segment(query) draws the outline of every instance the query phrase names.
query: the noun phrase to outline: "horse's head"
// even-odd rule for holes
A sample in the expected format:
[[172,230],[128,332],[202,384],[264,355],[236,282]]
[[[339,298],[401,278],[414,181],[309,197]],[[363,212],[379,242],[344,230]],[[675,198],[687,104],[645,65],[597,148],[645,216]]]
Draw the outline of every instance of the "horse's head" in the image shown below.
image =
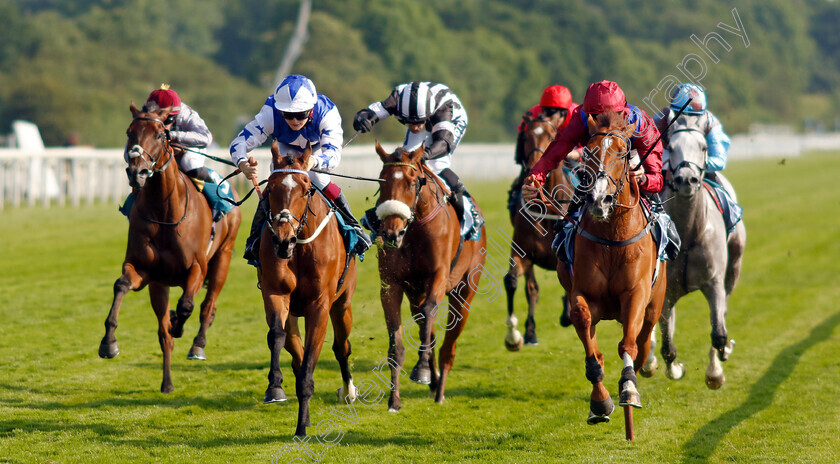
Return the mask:
[[707,152],[707,143],[700,118],[683,116],[679,117],[669,130],[669,145],[670,153],[669,168],[671,180],[671,186],[680,196],[689,197],[698,191],[702,183],[702,179],[705,172]]
[[581,188],[586,191],[585,200],[591,216],[597,220],[607,220],[621,193],[628,179],[629,169],[630,140],[634,133],[635,125],[627,126],[623,116],[612,109],[598,115],[589,115],[588,124],[590,137],[582,159]]
[[131,186],[137,188],[143,188],[146,182],[154,173],[163,171],[174,158],[174,153],[169,141],[164,121],[170,112],[170,108],[159,112],[148,112],[141,110],[132,102],[130,108],[133,119],[127,130],[127,141],[125,151],[125,158],[129,164],[126,171]]
[[268,179],[265,194],[268,198],[269,212],[269,227],[271,234],[272,243],[276,257],[280,259],[291,259],[297,241],[297,236],[305,225],[309,209],[309,203],[314,192],[309,174],[305,169],[312,152],[311,147],[308,143],[302,155],[280,153],[279,144],[275,141],[271,147],[274,169]]
[[530,169],[539,161],[544,154],[545,150],[557,134],[556,126],[551,121],[541,116],[529,121],[527,126],[523,133],[523,150],[525,154],[526,167]]
[[424,149],[422,145],[413,152],[405,151],[402,147],[398,147],[393,153],[388,154],[377,141],[376,151],[383,163],[383,168],[379,177],[385,181],[381,186],[376,211],[377,216],[380,220],[380,229],[377,233],[385,242],[389,246],[397,248],[401,246],[409,224],[414,218],[414,210],[420,197],[420,189],[426,181],[426,177],[421,175],[422,170],[420,166]]

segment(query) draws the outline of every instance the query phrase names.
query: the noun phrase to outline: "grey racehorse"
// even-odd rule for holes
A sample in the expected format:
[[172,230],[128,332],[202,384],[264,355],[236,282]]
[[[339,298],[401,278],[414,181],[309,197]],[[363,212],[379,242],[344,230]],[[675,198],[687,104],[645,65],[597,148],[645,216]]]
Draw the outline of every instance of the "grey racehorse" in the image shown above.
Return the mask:
[[[725,380],[722,364],[730,356],[734,343],[728,336],[725,320],[729,298],[739,278],[746,239],[746,231],[743,221],[738,222],[733,231],[727,234],[723,218],[712,196],[702,185],[706,165],[707,145],[704,132],[700,128],[698,118],[681,116],[669,130],[670,146],[670,161],[667,165],[665,201],[665,208],[677,227],[682,243],[679,255],[667,267],[667,291],[659,323],[662,339],[661,353],[666,363],[666,376],[672,379],[681,379],[685,373],[684,364],[676,362],[677,350],[673,340],[676,320],[675,305],[682,296],[699,289],[708,301],[711,319],[711,345],[705,380],[710,389],[720,388]],[[716,173],[717,180],[729,193],[737,202],[733,186],[722,174]],[[656,368],[656,359],[652,351],[642,372],[652,375]]]

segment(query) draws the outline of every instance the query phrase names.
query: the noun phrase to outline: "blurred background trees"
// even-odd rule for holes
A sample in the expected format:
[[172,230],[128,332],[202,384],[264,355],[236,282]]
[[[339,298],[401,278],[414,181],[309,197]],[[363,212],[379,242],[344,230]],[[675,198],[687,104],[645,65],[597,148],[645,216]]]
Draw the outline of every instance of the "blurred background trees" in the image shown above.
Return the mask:
[[[465,140],[472,142],[512,141],[520,115],[538,101],[543,86],[555,83],[568,86],[579,103],[589,82],[608,78],[621,83],[631,103],[640,104],[667,74],[679,75],[676,67],[687,53],[700,53],[690,36],[704,37],[712,30],[721,34],[733,48],[728,52],[712,43],[721,61],[716,64],[707,59],[708,73],[701,83],[708,89],[709,104],[731,133],[746,131],[750,123],[782,123],[800,127],[809,120],[834,129],[840,91],[840,2],[823,0],[778,0],[737,2],[736,7],[751,45],[745,47],[741,39],[716,27],[720,23],[735,25],[730,1],[676,0],[660,6],[638,0],[563,1],[549,0],[368,0],[364,2],[321,0],[314,2],[307,43],[291,71],[311,77],[319,90],[338,104],[348,133],[354,112],[373,101],[385,98],[395,84],[413,80],[433,80],[449,84],[467,107],[470,123]],[[122,146],[130,102],[142,103],[150,91],[166,81],[206,119],[219,144],[225,146],[260,107],[276,83],[272,82],[297,18],[298,0],[178,0],[0,0],[0,133],[6,133],[13,118],[37,122],[47,145],[60,145],[73,133],[79,134],[81,143],[107,147]],[[380,140],[400,141],[404,129],[389,120],[374,130]]]

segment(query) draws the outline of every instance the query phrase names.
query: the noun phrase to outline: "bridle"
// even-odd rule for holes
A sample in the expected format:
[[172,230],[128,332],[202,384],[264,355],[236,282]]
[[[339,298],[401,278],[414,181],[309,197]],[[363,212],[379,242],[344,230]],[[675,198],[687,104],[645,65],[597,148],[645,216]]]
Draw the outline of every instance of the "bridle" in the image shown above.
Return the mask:
[[[407,230],[410,225],[416,221],[419,227],[431,221],[443,208],[445,201],[440,199],[440,193],[448,194],[448,190],[440,182],[437,178],[425,164],[414,163],[404,162],[385,162],[382,167],[406,167],[422,173],[414,183],[414,196],[411,208],[411,216],[406,219],[406,224],[403,230]],[[417,210],[418,206],[421,202],[426,203],[422,198],[422,189],[428,182],[429,175],[433,176],[433,182],[438,189],[435,193],[436,198],[438,198],[435,209],[428,213],[421,219],[417,219],[418,215]]]
[[[676,166],[672,166],[669,161],[669,166],[670,178],[673,179],[677,171],[684,167],[689,167],[695,169],[699,172],[699,178],[703,178],[706,171],[705,161],[703,166],[688,160],[684,160]],[[686,127],[673,130],[670,135],[680,132],[691,132],[699,134],[704,142],[705,140],[705,136],[704,132],[696,128]],[[675,191],[677,190],[673,184],[673,180],[669,180],[667,183],[668,188]],[[697,188],[700,188],[699,182]],[[707,150],[706,146],[705,150]]]
[[[158,118],[142,117],[135,117],[125,134],[130,137],[131,133],[131,125],[136,121],[151,121],[159,124],[164,128],[164,132],[159,132],[156,137],[161,143],[162,148],[156,157],[154,156],[139,144],[135,144],[132,148],[126,150],[129,159],[144,157],[149,163],[150,168],[145,168],[140,170],[141,173],[146,172],[148,177],[152,177],[154,173],[163,172],[174,158],[174,149],[170,143],[169,133],[164,122]],[[166,162],[158,168],[153,168],[157,165],[165,153],[170,155]]]
[[[616,206],[629,209],[635,207],[636,204],[625,205],[618,203],[618,199],[629,177],[629,141],[617,132],[606,132],[601,131],[591,134],[590,140],[596,136],[611,137],[620,137],[625,143],[625,151],[621,155],[624,164],[622,174],[617,182],[605,169],[603,159],[597,156],[595,150],[585,149],[585,158],[593,159],[597,161],[598,165],[598,169],[590,183],[590,186],[594,186],[597,181],[601,179],[606,179],[616,188],[615,192],[607,195],[606,203],[611,207]],[[608,150],[599,146],[598,150]],[[591,202],[587,199],[587,205]]]
[[[131,127],[135,121],[150,121],[158,123],[164,128],[164,132],[159,132],[156,137],[161,142],[161,149],[157,157],[154,156],[139,144],[135,144],[127,153],[129,159],[132,159],[146,156],[149,163],[149,168],[141,168],[140,173],[146,172],[148,179],[152,177],[154,173],[164,172],[174,158],[174,149],[170,143],[169,133],[164,122],[158,118],[142,117],[135,117],[126,132],[126,135],[130,137],[131,131]],[[176,222],[164,222],[149,218],[145,216],[140,216],[146,221],[159,225],[176,227],[186,219],[189,209],[190,193],[187,185],[185,175],[180,175],[181,179],[184,184],[186,198],[182,217]],[[170,155],[163,165],[158,168],[153,168],[157,165],[165,153]]]
[[[273,236],[280,239],[279,232],[275,226],[275,222],[278,224],[287,223],[291,224],[294,219],[298,224],[293,235],[293,239],[297,243],[309,243],[301,241],[297,238],[307,223],[308,216],[311,211],[311,201],[317,188],[313,185],[303,194],[306,199],[306,203],[303,212],[299,218],[286,209],[277,214],[272,214],[271,207],[270,195],[272,188],[272,182],[269,183],[264,196],[269,199],[267,221],[269,229]],[[272,174],[276,173],[297,174],[310,175],[307,171],[295,169],[275,169]],[[327,219],[330,219],[328,214]]]
[[[529,120],[528,125],[529,130],[534,123],[545,123],[550,128],[550,139],[553,140],[557,133],[557,129],[551,122],[541,115],[539,117]],[[545,154],[545,149],[535,146],[530,150],[526,153],[524,157],[526,161],[530,159],[532,154],[536,152],[537,153]]]

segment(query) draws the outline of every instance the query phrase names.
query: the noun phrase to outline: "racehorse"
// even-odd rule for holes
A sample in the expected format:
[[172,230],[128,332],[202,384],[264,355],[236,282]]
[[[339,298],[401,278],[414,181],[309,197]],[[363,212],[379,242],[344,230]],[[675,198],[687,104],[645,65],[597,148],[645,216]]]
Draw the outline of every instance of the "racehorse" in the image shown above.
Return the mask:
[[[711,345],[705,379],[706,385],[712,389],[720,388],[725,381],[722,363],[728,359],[735,343],[729,340],[725,322],[728,300],[739,278],[746,239],[746,231],[743,221],[738,222],[729,234],[713,194],[703,182],[706,166],[707,145],[704,132],[700,128],[697,118],[687,118],[683,116],[670,128],[670,158],[665,207],[675,224],[682,241],[681,249],[676,259],[669,263],[667,275],[667,291],[660,321],[662,340],[661,354],[666,363],[666,376],[672,379],[681,379],[686,372],[682,363],[676,362],[677,352],[673,339],[675,328],[675,305],[682,296],[699,289],[707,300],[711,313]],[[716,173],[717,180],[735,200],[735,192],[728,180],[721,173]],[[651,354],[645,369],[655,368],[655,356]]]
[[[206,332],[215,317],[217,297],[225,282],[241,218],[240,210],[236,207],[213,226],[211,210],[204,197],[189,178],[178,169],[174,149],[170,143],[164,122],[170,111],[142,112],[132,102],[130,109],[133,119],[127,130],[126,154],[128,161],[127,175],[131,186],[138,192],[129,216],[128,244],[121,277],[114,283],[114,298],[105,325],[106,331],[99,348],[99,357],[112,358],[120,353],[115,333],[120,305],[128,290],[137,291],[148,285],[151,303],[158,320],[158,336],[163,354],[163,379],[160,390],[166,394],[174,390],[170,375],[171,355],[175,338],[182,337],[184,324],[193,311],[195,297],[205,282],[208,289],[201,305],[200,328],[187,358],[205,360]],[[182,287],[183,293],[174,312],[169,310],[169,289],[174,286]]]
[[[401,407],[399,383],[405,356],[401,315],[401,305],[404,295],[408,297],[412,318],[419,326],[420,341],[408,335],[411,347],[418,349],[419,358],[410,375],[411,381],[429,385],[437,403],[443,403],[446,381],[454,361],[456,341],[464,328],[483,269],[486,234],[482,226],[480,240],[465,241],[461,236],[459,221],[447,198],[448,188],[422,161],[423,145],[411,153],[399,147],[390,155],[377,142],[376,151],[384,165],[379,177],[384,180],[377,202],[376,212],[379,222],[376,233],[382,240],[378,255],[381,284],[380,295],[389,336],[388,358],[379,364],[381,369],[387,361],[391,371],[391,392],[388,411],[397,412]],[[435,367],[434,350],[438,340],[433,326],[437,318],[438,327],[446,333],[439,354],[440,373]],[[449,317],[444,327],[440,309],[446,305],[442,298],[448,293]]]
[[[561,166],[551,172],[544,187],[547,191],[552,192],[552,201],[561,214],[550,214],[542,202],[528,202],[520,201],[511,212],[511,220],[513,228],[509,270],[504,280],[507,297],[508,317],[506,323],[508,329],[505,339],[505,345],[508,350],[517,351],[524,345],[537,345],[538,341],[536,333],[534,315],[535,307],[539,297],[539,288],[534,271],[534,265],[550,270],[556,269],[558,262],[557,256],[550,247],[555,234],[553,225],[565,214],[574,191],[574,185]],[[555,136],[557,131],[554,125],[541,116],[528,121],[523,133],[523,152],[526,170],[532,168],[544,154],[546,149]],[[526,330],[524,338],[517,328],[518,321],[514,313],[514,297],[518,284],[518,278],[525,275],[525,293],[528,303],[528,315],[525,326]]]
[[[348,254],[333,210],[322,193],[314,186],[305,168],[311,155],[311,146],[307,146],[301,157],[280,155],[279,144],[275,141],[271,148],[274,170],[269,176],[265,194],[269,204],[268,225],[263,229],[260,246],[260,283],[269,329],[267,339],[271,355],[268,386],[263,403],[281,402],[286,400],[279,363],[279,356],[284,346],[292,356],[292,368],[296,378],[296,392],[299,404],[295,436],[306,436],[306,427],[310,425],[309,404],[314,391],[313,372],[323,346],[328,320],[332,321],[334,336],[333,351],[340,367],[343,385],[338,392],[339,398],[349,402],[356,401],[357,390],[353,383],[348,363],[351,347],[348,337],[352,326],[351,300],[356,286],[356,263]],[[305,317],[305,340],[301,340],[297,317]]]
[[659,318],[666,287],[664,275],[654,278],[658,266],[665,267],[665,263],[658,260],[656,245],[650,233],[651,225],[643,209],[638,185],[631,175],[629,140],[634,135],[635,125],[627,126],[623,117],[611,110],[595,117],[590,115],[588,122],[590,136],[583,159],[582,188],[588,191],[585,196],[585,209],[576,228],[573,272],[568,272],[564,263],[558,263],[558,277],[567,292],[571,306],[570,317],[585,350],[586,377],[593,385],[587,422],[591,424],[608,421],[614,406],[608,390],[603,386],[604,360],[596,341],[596,324],[602,320],[618,320],[623,326],[623,337],[618,346],[618,353],[624,364],[619,384],[621,406],[625,406],[628,439],[633,439],[631,407],[641,407],[636,375],[649,354],[651,331]]

